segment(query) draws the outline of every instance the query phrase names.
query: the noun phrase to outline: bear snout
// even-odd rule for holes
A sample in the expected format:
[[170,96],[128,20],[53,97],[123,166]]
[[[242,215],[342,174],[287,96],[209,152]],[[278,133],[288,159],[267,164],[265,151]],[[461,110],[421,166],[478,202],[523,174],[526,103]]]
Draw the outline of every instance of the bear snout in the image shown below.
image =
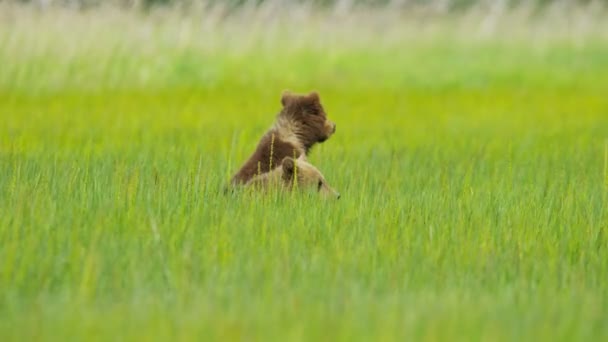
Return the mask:
[[325,124],[325,128],[328,136],[330,136],[334,134],[336,130],[336,125],[334,122],[327,120]]
[[339,200],[341,197],[341,193],[336,190],[332,188],[329,188],[330,192],[330,194],[329,195],[337,200]]

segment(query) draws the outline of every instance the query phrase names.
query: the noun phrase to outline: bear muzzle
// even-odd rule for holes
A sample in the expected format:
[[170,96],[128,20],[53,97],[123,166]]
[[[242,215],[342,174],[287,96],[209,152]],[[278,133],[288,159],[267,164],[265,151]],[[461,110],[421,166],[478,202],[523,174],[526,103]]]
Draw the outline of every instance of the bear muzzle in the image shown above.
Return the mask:
[[341,195],[339,192],[327,185],[324,185],[321,189],[322,194],[325,198],[329,198],[340,199]]
[[322,136],[320,136],[318,140],[319,142],[323,142],[330,138],[335,132],[336,130],[336,124],[328,120],[327,120],[324,125],[324,130],[322,134]]
[[336,126],[338,126],[333,122],[329,121],[330,130],[330,134],[328,135],[332,135],[334,134],[336,130]]

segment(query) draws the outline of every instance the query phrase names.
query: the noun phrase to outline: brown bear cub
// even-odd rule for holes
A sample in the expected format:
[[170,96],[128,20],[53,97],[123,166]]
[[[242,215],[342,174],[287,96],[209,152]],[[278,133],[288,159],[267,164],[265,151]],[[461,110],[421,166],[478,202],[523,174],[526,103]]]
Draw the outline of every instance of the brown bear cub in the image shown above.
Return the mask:
[[281,99],[283,107],[281,111],[277,116],[274,124],[262,137],[255,151],[236,174],[232,177],[231,184],[236,185],[245,184],[255,176],[266,173],[279,166],[285,157],[305,158],[313,146],[328,139],[336,131],[336,125],[328,119],[317,92],[312,92],[307,95],[300,95],[284,92]]
[[302,158],[294,159],[290,157],[285,157],[282,161],[280,165],[269,172],[255,176],[245,184],[245,187],[252,188],[256,190],[268,191],[270,189],[279,189],[279,191],[290,191],[296,188],[300,190],[319,193],[322,197],[340,199],[340,194],[329,185],[320,171]]

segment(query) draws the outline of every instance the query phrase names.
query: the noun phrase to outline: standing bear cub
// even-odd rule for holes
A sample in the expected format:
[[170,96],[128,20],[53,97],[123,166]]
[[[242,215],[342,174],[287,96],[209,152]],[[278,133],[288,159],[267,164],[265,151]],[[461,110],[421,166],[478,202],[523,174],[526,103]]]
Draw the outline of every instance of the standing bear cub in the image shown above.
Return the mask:
[[336,124],[328,119],[317,92],[312,92],[307,95],[298,95],[287,92],[283,92],[281,100],[283,108],[277,116],[274,124],[262,137],[255,151],[236,174],[232,177],[231,184],[236,185],[245,184],[255,176],[266,173],[279,166],[285,157],[300,158],[305,158],[315,144],[323,142],[329,138],[336,130]]

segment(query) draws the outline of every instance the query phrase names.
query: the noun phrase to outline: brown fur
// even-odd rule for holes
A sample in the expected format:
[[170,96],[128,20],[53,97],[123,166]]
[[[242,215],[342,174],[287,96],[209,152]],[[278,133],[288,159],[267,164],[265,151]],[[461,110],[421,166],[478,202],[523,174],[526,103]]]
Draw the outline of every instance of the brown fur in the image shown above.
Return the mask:
[[285,157],[280,163],[278,167],[267,173],[255,176],[244,186],[264,191],[275,188],[286,191],[292,191],[296,189],[303,191],[313,191],[319,193],[322,197],[340,198],[340,194],[329,185],[319,170],[302,158],[296,159],[289,157]]
[[234,185],[246,183],[256,175],[266,173],[278,166],[285,157],[293,157],[298,158],[307,156],[313,146],[328,139],[335,131],[336,125],[328,119],[317,92],[312,92],[307,95],[300,95],[284,92],[281,99],[283,107],[281,111],[277,116],[274,124],[262,137],[255,151],[233,177],[231,183]]

